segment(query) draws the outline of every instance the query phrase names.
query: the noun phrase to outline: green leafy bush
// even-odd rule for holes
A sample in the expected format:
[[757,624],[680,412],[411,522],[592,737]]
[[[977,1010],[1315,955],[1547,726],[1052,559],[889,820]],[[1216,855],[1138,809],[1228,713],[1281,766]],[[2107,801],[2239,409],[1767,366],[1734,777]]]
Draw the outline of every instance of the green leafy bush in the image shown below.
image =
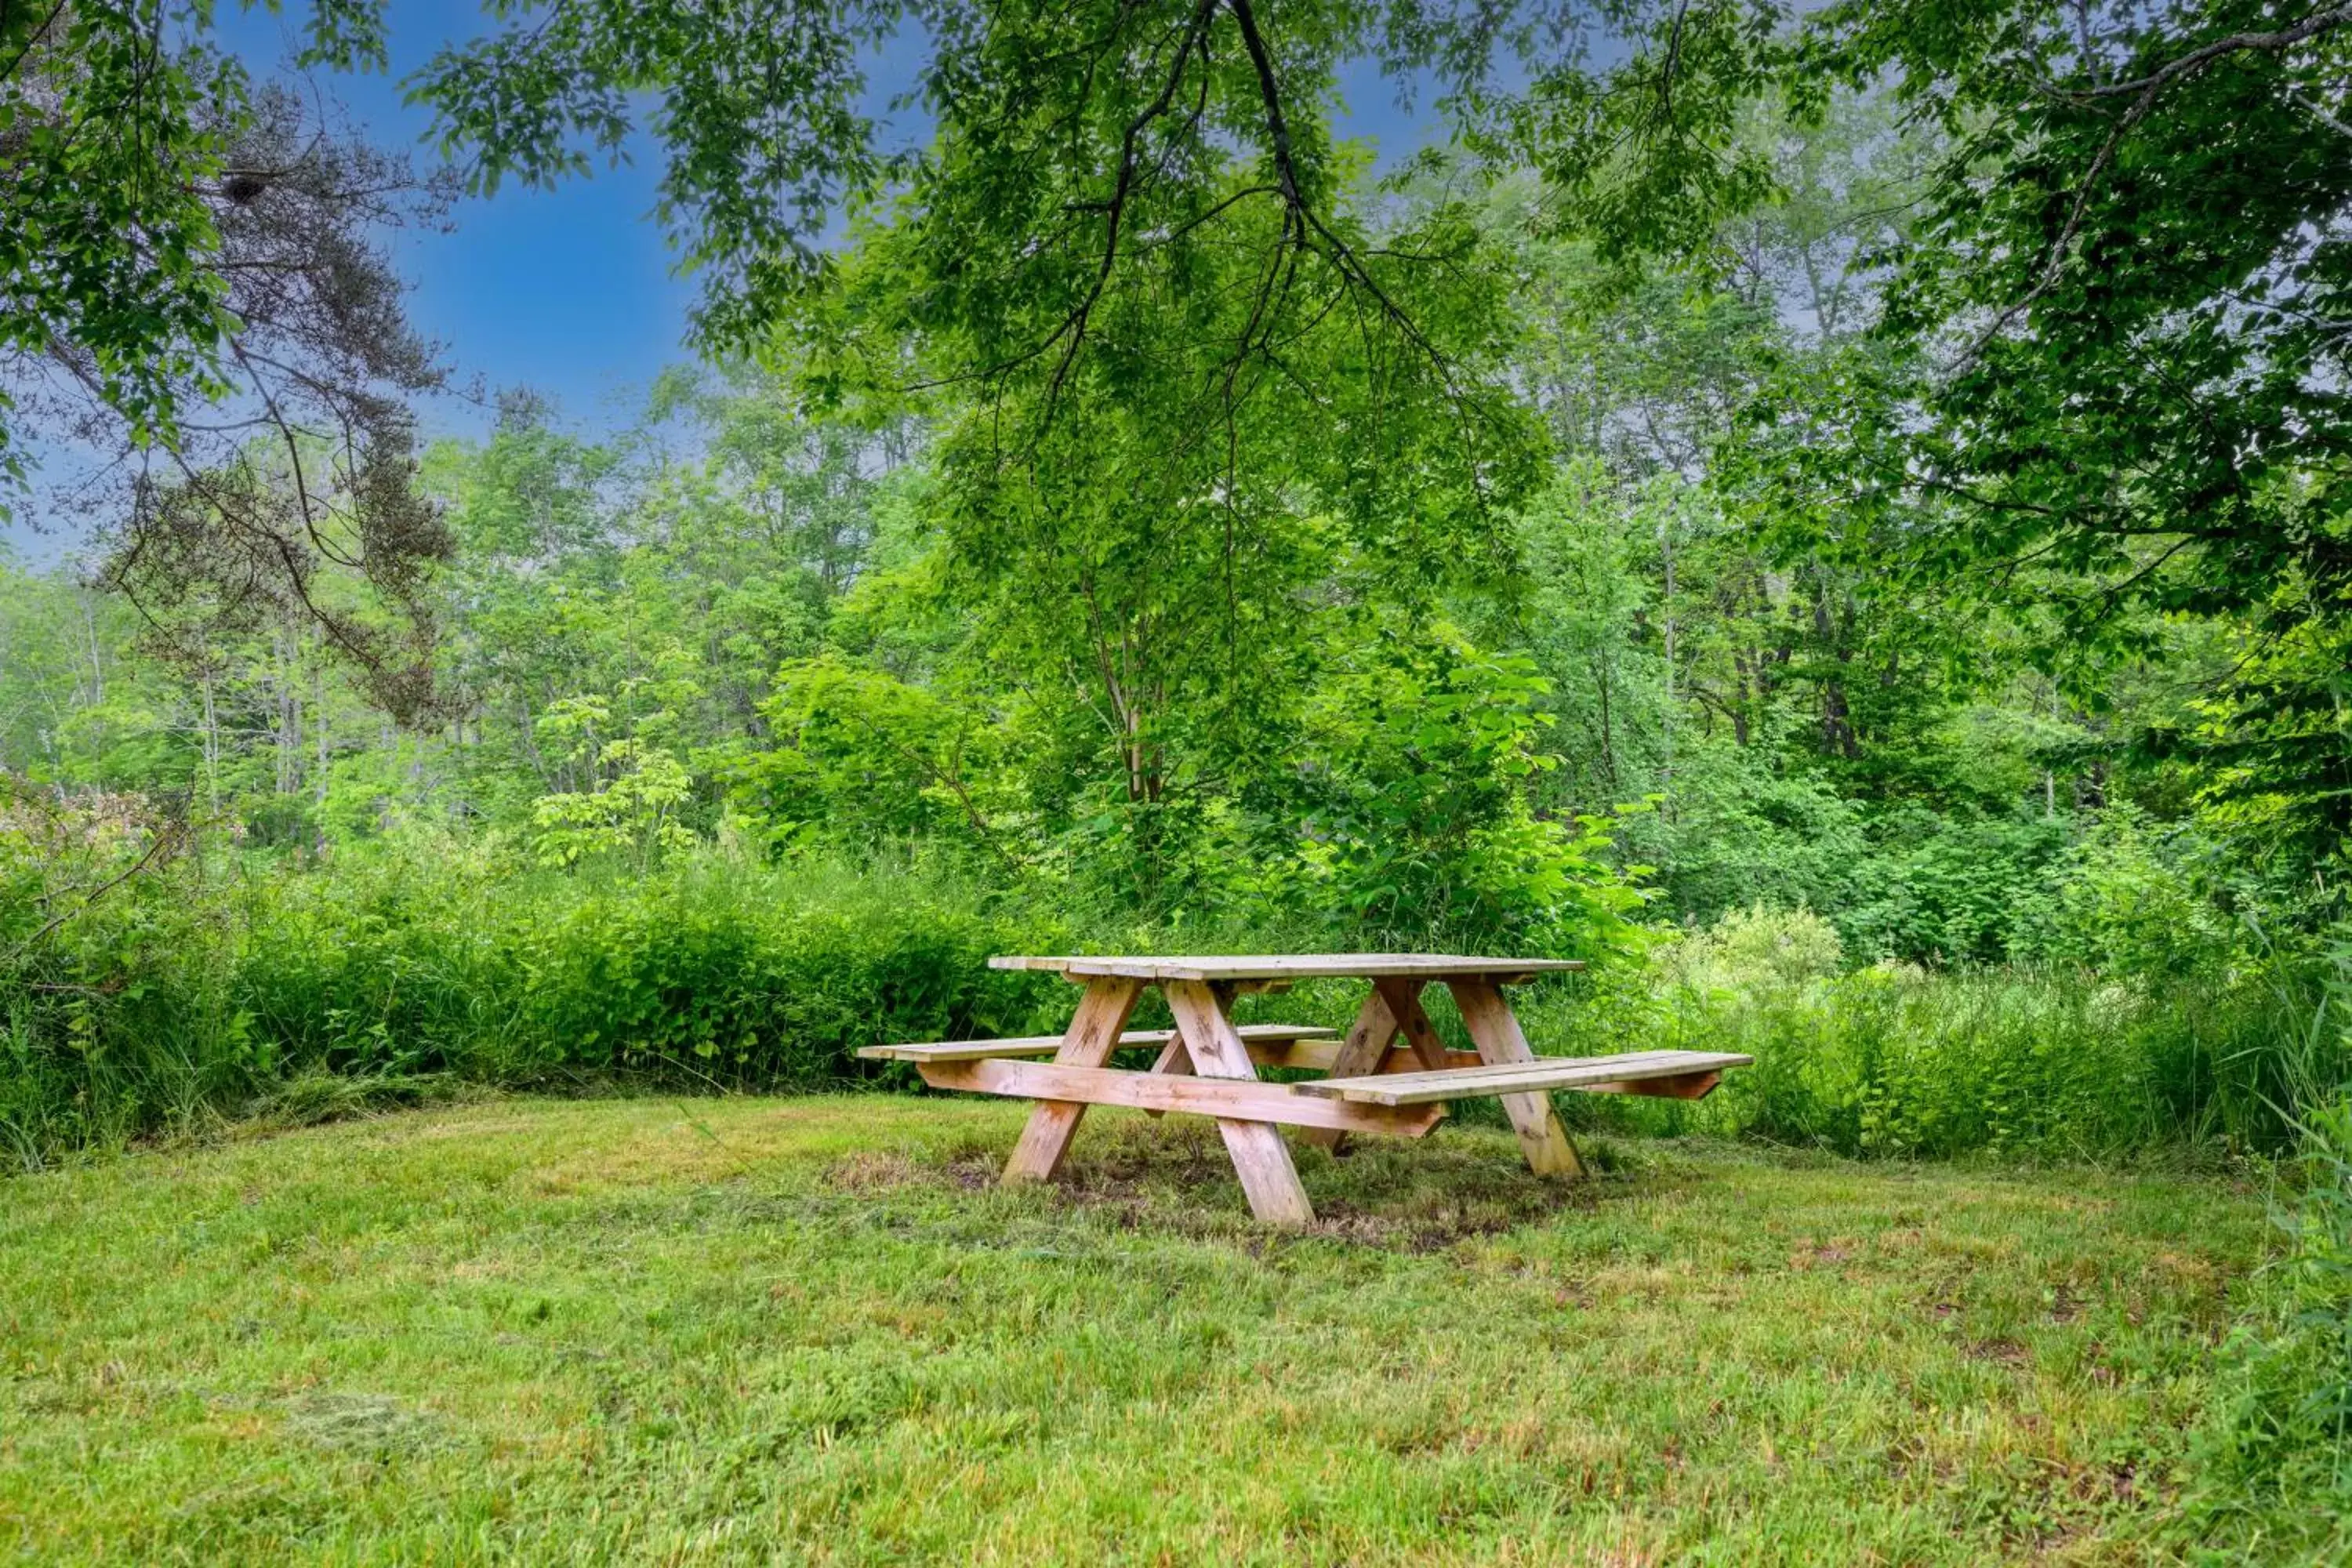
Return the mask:
[[1873,852],[1864,809],[1818,778],[1778,770],[1750,748],[1696,746],[1678,776],[1673,811],[1633,824],[1628,841],[1664,868],[1662,881],[1670,907],[1695,920],[1712,920],[1728,910],[1759,905],[1840,910],[1856,897],[1857,868],[1866,865]]
[[1836,974],[1843,969],[1843,945],[1833,924],[1807,910],[1776,910],[1760,905],[1727,913],[1710,930],[1687,933],[1656,951],[1654,962],[1657,977],[1670,988],[1712,994],[1762,986],[1777,989],[1799,988]]
[[700,865],[644,884],[597,887],[548,911],[551,918],[516,936],[521,1038],[531,1060],[673,1070],[731,1084],[807,1088],[867,1075],[851,1055],[856,1046],[887,1039],[966,1037],[1059,1027],[1046,1006],[1062,988],[1054,981],[988,970],[990,953],[1054,943],[1055,933],[1036,923],[982,913],[969,899],[909,878],[842,879],[793,886],[792,868],[754,874]]
[[2012,951],[2109,975],[2187,975],[2215,972],[2233,959],[2242,932],[2200,884],[2194,858],[2203,849],[2188,828],[2160,829],[2138,810],[2120,805],[2099,814],[2054,861],[2047,885],[2021,903],[2020,919],[2013,923]]
[[2039,816],[1973,818],[1943,816],[1918,805],[1886,813],[1874,826],[1874,852],[1855,868],[1853,889],[1836,917],[1852,952],[1860,956],[1961,964],[2002,963],[2017,950],[2019,928],[2055,880],[2054,868],[2074,830],[2068,819]]
[[[753,866],[706,855],[639,876],[554,874],[493,842],[450,844],[436,838],[393,844],[320,871],[253,865],[231,876],[194,858],[128,880],[0,970],[0,1144],[19,1167],[163,1130],[188,1127],[272,1100],[288,1081],[325,1076],[402,1085],[438,1076],[497,1083],[566,1081],[618,1072],[685,1085],[807,1088],[890,1076],[850,1054],[866,1042],[1058,1028],[1064,987],[1051,977],[989,971],[989,953],[1062,943],[1065,934],[1051,918],[999,912],[963,883],[925,867]],[[38,910],[46,865],[23,853],[5,862],[18,910]]]
[[[1051,1031],[1066,1018],[1067,989],[1048,978],[989,971],[991,952],[1064,949],[1313,949],[1362,937],[1315,909],[1278,917],[1224,906],[1142,924],[1109,907],[1067,907],[1019,882],[988,889],[940,863],[799,858],[767,866],[705,849],[635,869],[625,857],[559,872],[502,837],[387,837],[323,858],[185,854],[75,906],[138,858],[156,826],[89,824],[14,828],[0,984],[0,1135],[18,1166],[281,1101],[288,1083],[331,1078],[398,1097],[430,1080],[557,1085],[618,1074],[698,1088],[792,1088],[912,1079],[853,1058],[869,1041]],[[1648,1047],[1740,1050],[1757,1058],[1702,1103],[1573,1098],[1569,1112],[1589,1124],[1757,1137],[1874,1156],[2105,1157],[2158,1148],[2283,1149],[2293,1116],[2345,1079],[2342,1040],[2307,1027],[2316,970],[2292,952],[2236,958],[2181,913],[2176,881],[2124,831],[2085,851],[2086,869],[2052,902],[2051,943],[2115,966],[2097,976],[2076,965],[1937,972],[1888,961],[1847,972],[1837,925],[1812,912],[1739,909],[1706,930],[1660,934],[1566,899],[1556,926],[1439,933],[1468,943],[1549,942],[1600,962],[1590,974],[1528,987],[1522,1012],[1539,1051],[1592,1053]],[[1285,1019],[1341,1025],[1357,998],[1328,986],[1258,1005]],[[44,931],[61,900],[77,912]]]
[[1538,1051],[1573,1053],[1655,1048],[1736,1051],[1755,1058],[1704,1101],[1570,1099],[1570,1112],[1586,1123],[1652,1131],[1703,1131],[1824,1148],[1850,1155],[1937,1158],[1985,1152],[2045,1159],[2107,1159],[2156,1149],[2277,1152],[2292,1145],[2294,1115],[2343,1079],[2347,1059],[2342,1040],[2311,1034],[2312,1000],[2327,983],[2323,961],[2287,951],[2235,969],[2099,978],[2072,967],[2005,967],[1942,972],[1893,961],[1841,972],[1836,931],[1811,913],[1748,910],[1657,944],[1644,966],[1532,994],[1523,1011]]
[[2315,1108],[2301,1123],[2298,1157],[2283,1167],[2294,1179],[2284,1223],[2292,1239],[2284,1255],[2268,1270],[2254,1304],[2224,1347],[2225,1391],[2198,1444],[2187,1516],[2192,1540],[2220,1561],[2341,1562],[2352,1555],[2352,1084],[2344,1069],[2352,1042],[2352,935],[2339,931],[2299,1031],[2296,1080]]

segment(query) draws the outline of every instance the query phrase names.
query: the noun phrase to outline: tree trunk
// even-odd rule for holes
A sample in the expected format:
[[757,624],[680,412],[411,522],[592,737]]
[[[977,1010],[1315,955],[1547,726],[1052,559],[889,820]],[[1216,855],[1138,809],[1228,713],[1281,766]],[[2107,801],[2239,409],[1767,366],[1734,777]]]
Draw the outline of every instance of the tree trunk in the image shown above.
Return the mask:
[[1676,552],[1672,522],[1672,510],[1663,514],[1657,530],[1663,563],[1662,626],[1664,670],[1661,775],[1661,815],[1669,822],[1673,821],[1677,706]]

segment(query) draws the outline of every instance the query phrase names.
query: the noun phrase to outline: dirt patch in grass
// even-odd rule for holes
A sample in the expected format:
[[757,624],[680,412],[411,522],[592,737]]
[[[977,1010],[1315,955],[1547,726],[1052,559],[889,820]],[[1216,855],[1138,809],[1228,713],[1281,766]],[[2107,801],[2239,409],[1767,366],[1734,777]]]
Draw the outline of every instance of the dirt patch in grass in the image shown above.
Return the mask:
[[[1302,1236],[1396,1252],[1424,1255],[1596,1208],[1638,1193],[1653,1195],[1681,1178],[1654,1163],[1631,1164],[1615,1151],[1591,1162],[1598,1173],[1591,1180],[1565,1183],[1542,1180],[1488,1146],[1454,1147],[1425,1142],[1408,1147],[1367,1148],[1338,1159],[1304,1147],[1294,1152],[1318,1218]],[[1227,1153],[1213,1124],[1188,1120],[1174,1123],[1123,1122],[1088,1132],[1045,1192],[1056,1210],[1106,1220],[1124,1231],[1156,1230],[1187,1237],[1231,1237],[1256,1254],[1274,1239],[1252,1224]],[[893,1193],[978,1194],[998,1186],[1003,1151],[967,1145],[925,1154],[860,1151],[826,1165],[820,1183],[832,1191],[869,1199]]]
[[998,1163],[983,1154],[962,1153],[921,1160],[894,1152],[859,1151],[826,1164],[820,1177],[822,1184],[839,1193],[863,1194],[921,1185],[974,1192],[995,1184]]

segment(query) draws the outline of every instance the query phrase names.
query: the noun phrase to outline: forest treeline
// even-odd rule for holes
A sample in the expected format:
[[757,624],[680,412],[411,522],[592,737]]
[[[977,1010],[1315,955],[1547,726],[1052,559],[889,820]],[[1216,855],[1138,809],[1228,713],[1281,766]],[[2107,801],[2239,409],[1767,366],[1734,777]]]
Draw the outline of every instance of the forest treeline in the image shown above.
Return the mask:
[[[2091,573],[1994,560],[1939,573],[1936,521],[1789,477],[1852,412],[1854,360],[1883,356],[1882,251],[1916,204],[1931,146],[1866,100],[1813,129],[1759,128],[1788,199],[1725,229],[1719,272],[1663,271],[1628,285],[1584,247],[1534,237],[1531,182],[1490,189],[1474,217],[1507,267],[1479,278],[1489,379],[1521,416],[1492,435],[1502,461],[1542,458],[1504,500],[1427,485],[1412,444],[1462,441],[1449,414],[1391,410],[1391,449],[1339,453],[1345,416],[1301,412],[1299,387],[1265,386],[1174,447],[1150,409],[1064,407],[1039,449],[979,459],[959,447],[993,411],[868,399],[861,418],[817,406],[805,361],[671,373],[634,427],[592,440],[528,391],[505,395],[488,438],[430,447],[418,471],[451,550],[431,589],[432,697],[421,719],[396,723],[331,632],[389,614],[330,536],[288,581],[233,561],[180,559],[121,529],[112,555],[7,577],[0,754],[25,784],[165,801],[250,847],[329,858],[403,831],[486,834],[530,863],[651,865],[704,845],[768,861],[802,852],[918,851],[1152,922],[1304,918],[1390,940],[1607,941],[1625,918],[1687,925],[1749,906],[1812,910],[1834,924],[1850,957],[1948,965],[2022,961],[2156,972],[2243,929],[2315,931],[2336,913],[2326,780],[2280,781],[2195,750],[2260,633],[2247,617],[2117,600],[2094,642],[2065,635],[2067,605],[2100,586]],[[1442,171],[1356,200],[1408,227]],[[257,442],[247,483],[294,487],[286,457]]]

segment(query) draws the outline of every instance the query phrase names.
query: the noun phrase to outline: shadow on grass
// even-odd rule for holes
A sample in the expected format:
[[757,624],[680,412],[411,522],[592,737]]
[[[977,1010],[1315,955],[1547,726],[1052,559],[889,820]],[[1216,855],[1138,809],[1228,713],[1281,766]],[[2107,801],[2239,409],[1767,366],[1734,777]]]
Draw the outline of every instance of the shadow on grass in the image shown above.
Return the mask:
[[[1587,1138],[1580,1148],[1591,1175],[1573,1182],[1538,1179],[1526,1168],[1510,1136],[1482,1130],[1447,1129],[1414,1143],[1367,1139],[1343,1157],[1293,1141],[1292,1153],[1318,1218],[1304,1236],[1394,1251],[1426,1253],[1684,1185],[1688,1179],[1670,1159]],[[1157,1124],[1134,1120],[1087,1127],[1053,1184],[1024,1190],[1028,1202],[1082,1223],[1236,1242],[1255,1253],[1279,1237],[1254,1222],[1216,1128],[1206,1121],[1188,1119]],[[1006,1150],[993,1143],[968,1140],[919,1155],[861,1152],[833,1163],[822,1184],[873,1202],[898,1195],[932,1202],[961,1192],[976,1204],[993,1204]]]

